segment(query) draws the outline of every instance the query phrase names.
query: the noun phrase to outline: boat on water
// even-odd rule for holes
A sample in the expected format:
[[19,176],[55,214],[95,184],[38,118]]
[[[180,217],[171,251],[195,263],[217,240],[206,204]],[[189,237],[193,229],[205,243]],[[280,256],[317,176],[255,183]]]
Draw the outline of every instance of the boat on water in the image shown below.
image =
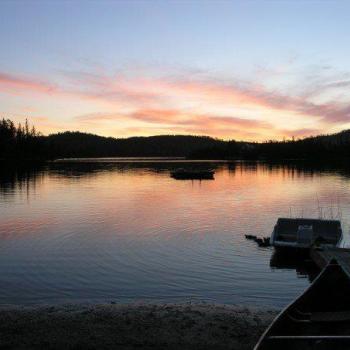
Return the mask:
[[329,247],[335,247],[339,246],[342,239],[342,230],[340,220],[309,219],[305,218],[279,218],[275,226],[270,239],[270,244],[278,249],[285,250],[302,250],[307,251],[312,247],[318,246]]
[[170,174],[172,178],[182,180],[191,180],[195,179],[202,180],[202,179],[207,180],[213,180],[214,178],[214,174],[215,172],[213,170],[189,169],[180,168],[173,171]]
[[350,349],[350,276],[348,271],[339,263],[333,258],[304,293],[282,311],[275,319],[263,334],[253,350],[272,350],[279,349],[288,350],[297,349],[299,350]]

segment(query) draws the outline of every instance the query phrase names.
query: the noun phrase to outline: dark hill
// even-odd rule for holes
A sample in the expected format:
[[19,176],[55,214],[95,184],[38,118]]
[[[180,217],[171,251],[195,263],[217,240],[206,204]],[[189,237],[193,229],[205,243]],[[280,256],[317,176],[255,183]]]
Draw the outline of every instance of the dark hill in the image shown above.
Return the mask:
[[43,136],[33,127],[31,129],[26,121],[25,125],[16,126],[11,120],[1,119],[0,124],[0,159],[17,161],[26,159],[30,161],[70,157],[184,157],[202,159],[255,159],[278,160],[290,159],[321,160],[325,159],[329,160],[350,158],[350,129],[335,134],[310,137],[304,139],[283,141],[269,141],[260,143],[225,141],[204,136],[171,135],[144,137],[117,138],[97,136],[97,135],[78,132],[67,132]]
[[44,138],[50,155],[54,157],[106,157],[110,156],[131,157],[186,157],[194,159],[317,159],[350,158],[350,129],[334,134],[316,136],[298,140],[278,141],[269,141],[260,143],[225,141],[204,136],[169,135],[145,137],[133,137],[121,139],[77,132],[67,132],[50,135]]
[[149,156],[160,157],[185,157],[192,153],[202,149],[215,147],[226,143],[223,141],[207,137],[197,136],[173,135],[142,137],[132,137],[123,139],[119,139],[108,137],[103,137],[91,134],[76,132],[64,132],[50,135],[45,139],[52,153],[60,157],[106,157],[110,156],[131,157],[145,157]]
[[257,144],[256,151],[260,158],[297,159],[327,159],[350,157],[350,130],[346,130],[335,134],[315,136],[295,141],[277,142],[268,142]]

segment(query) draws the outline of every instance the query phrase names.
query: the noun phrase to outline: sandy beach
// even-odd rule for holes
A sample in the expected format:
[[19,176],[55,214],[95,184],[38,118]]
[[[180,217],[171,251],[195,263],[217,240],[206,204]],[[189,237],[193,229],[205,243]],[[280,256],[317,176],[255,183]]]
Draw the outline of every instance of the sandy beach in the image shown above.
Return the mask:
[[2,306],[0,310],[0,349],[129,349],[252,349],[260,335],[276,314],[277,310],[272,310],[222,305],[200,304],[110,304],[106,305],[74,305],[30,307]]

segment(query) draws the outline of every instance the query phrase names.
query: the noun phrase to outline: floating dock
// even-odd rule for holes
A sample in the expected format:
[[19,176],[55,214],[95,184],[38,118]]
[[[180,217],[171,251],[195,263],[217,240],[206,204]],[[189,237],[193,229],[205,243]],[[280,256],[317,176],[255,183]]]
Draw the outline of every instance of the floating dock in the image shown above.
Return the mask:
[[321,248],[323,249],[315,248],[311,249],[310,254],[311,259],[315,262],[318,267],[322,269],[326,266],[331,259],[334,258],[343,266],[343,268],[350,272],[350,249],[344,248],[338,248],[332,247],[334,248]]

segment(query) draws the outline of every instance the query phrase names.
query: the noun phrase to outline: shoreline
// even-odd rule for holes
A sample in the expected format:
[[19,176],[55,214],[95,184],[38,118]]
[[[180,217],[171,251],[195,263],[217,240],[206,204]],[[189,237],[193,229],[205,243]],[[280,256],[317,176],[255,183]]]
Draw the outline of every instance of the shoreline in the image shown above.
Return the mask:
[[262,333],[278,313],[278,309],[202,303],[198,304],[135,304],[77,304],[34,306],[24,306],[6,305],[0,306],[0,349],[116,349],[180,349],[184,350],[197,349],[252,349]]

